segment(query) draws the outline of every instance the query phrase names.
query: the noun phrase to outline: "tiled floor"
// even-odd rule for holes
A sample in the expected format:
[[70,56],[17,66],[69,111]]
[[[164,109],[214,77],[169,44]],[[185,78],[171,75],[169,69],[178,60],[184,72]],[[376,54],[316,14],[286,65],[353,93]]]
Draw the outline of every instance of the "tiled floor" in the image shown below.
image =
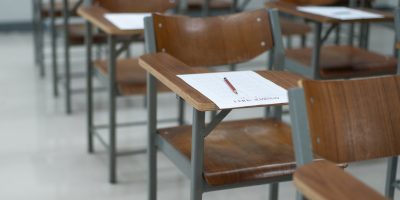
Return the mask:
[[[38,71],[33,64],[31,34],[10,33],[0,35],[0,59],[1,63],[0,84],[1,97],[0,102],[0,199],[38,199],[42,200],[67,199],[98,199],[133,199],[142,200],[146,199],[146,155],[126,156],[118,159],[118,171],[119,183],[111,186],[107,181],[107,161],[105,151],[97,144],[96,153],[92,155],[86,154],[85,98],[83,94],[75,95],[73,101],[74,110],[73,114],[68,116],[64,114],[63,93],[57,98],[52,97],[49,75],[44,79],[38,78]],[[189,196],[189,181],[160,153],[158,170],[159,190],[159,200],[186,200]],[[385,160],[379,160],[350,165],[349,171],[383,193],[385,173]],[[239,200],[250,199],[259,200],[266,199],[268,195],[268,186],[258,186],[208,193],[204,195],[205,199],[235,199]],[[119,121],[144,120],[146,116],[141,97],[119,99]],[[119,144],[122,149],[139,149],[145,147],[145,127],[121,129],[119,136]],[[379,38],[371,41],[372,48],[390,54],[393,35],[392,31],[376,26],[372,31],[372,35]],[[166,117],[175,112],[176,103],[173,95],[163,95],[160,99],[160,117]],[[96,98],[96,113],[97,121],[104,121],[106,117],[106,93],[97,93]],[[281,184],[280,194],[282,199],[294,199],[294,188],[291,182]],[[232,118],[243,116],[261,116],[263,110],[245,110],[233,113]],[[79,72],[83,57],[82,50],[78,50],[73,53],[81,59],[73,62],[79,64],[73,68]],[[261,57],[250,64],[261,66],[265,57]],[[82,81],[76,81],[77,88],[84,86]],[[190,120],[190,113],[186,117]],[[48,67],[47,74],[51,72]],[[399,193],[396,199],[400,199]]]

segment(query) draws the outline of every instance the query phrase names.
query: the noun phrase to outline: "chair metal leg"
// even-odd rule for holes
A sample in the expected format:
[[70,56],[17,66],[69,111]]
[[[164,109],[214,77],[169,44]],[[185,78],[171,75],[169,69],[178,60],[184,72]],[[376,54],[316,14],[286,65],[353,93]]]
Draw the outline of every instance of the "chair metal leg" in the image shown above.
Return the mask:
[[148,98],[147,96],[148,114],[148,149],[147,153],[148,159],[148,200],[157,200],[157,149],[156,145],[157,111],[157,100],[156,83],[156,79],[152,75],[148,73],[147,76],[147,92]]
[[279,183],[272,183],[270,184],[269,185],[269,200],[277,200],[278,198],[279,187]]
[[147,94],[144,94],[143,99],[144,97],[143,104],[143,108],[147,108],[147,98],[148,98]]
[[312,78],[315,79],[320,79],[320,73],[319,69],[320,55],[321,41],[322,23],[316,22],[315,24],[316,26],[314,30],[314,46],[312,52],[312,59],[311,66],[313,70],[312,74]]
[[93,95],[92,90],[93,86],[92,81],[93,76],[92,55],[92,26],[89,22],[85,22],[86,32],[85,38],[86,48],[86,77],[87,91],[86,95],[87,99],[87,126],[88,146],[88,150],[89,154],[94,152],[93,131]]
[[131,49],[129,45],[127,49],[126,48],[126,53],[125,57],[128,58],[130,58],[132,53],[131,54]]
[[[354,23],[350,23],[349,27],[348,38],[347,44],[351,46],[353,46],[354,39],[354,35],[355,25]],[[356,7],[357,5],[357,1],[355,0],[350,0],[348,6],[352,8]]]
[[235,13],[239,11],[241,9],[239,8],[238,7],[238,0],[233,0],[232,2],[231,13]]
[[40,77],[44,77],[45,75],[44,50],[44,33],[43,18],[40,12],[41,12],[42,2],[43,1],[39,0],[38,7],[39,11],[38,18],[38,33],[37,31],[38,37],[38,61],[39,65]]
[[396,49],[395,52],[396,57],[397,55],[397,75],[399,75],[400,73],[400,51]]
[[362,48],[366,49],[368,48],[369,32],[369,24],[367,23],[362,23],[360,29],[360,30],[359,47]]
[[102,57],[102,48],[101,44],[97,44],[96,47],[96,59],[101,59]]
[[305,35],[301,35],[301,47],[304,48],[306,47],[307,36]]
[[55,0],[50,0],[50,18],[51,44],[52,64],[52,79],[53,85],[52,83],[53,89],[53,95],[54,97],[58,97],[59,92],[58,91],[58,71],[57,54],[56,37],[55,18]]
[[272,67],[273,69],[274,57],[274,49],[271,49],[268,54],[268,59],[267,64],[268,62],[267,70],[273,70]]
[[217,113],[217,111],[210,111],[210,121],[211,121],[216,117]]
[[341,26],[339,25],[338,24],[335,30],[335,44],[338,45],[340,44],[340,40]]
[[352,22],[349,26],[349,28],[348,39],[347,44],[351,46],[353,45],[354,36],[354,32],[355,26]]
[[292,42],[293,44],[292,39],[292,37],[290,36],[285,37],[287,38],[287,49],[291,49],[293,47]]
[[236,71],[236,66],[237,68],[236,64],[231,64],[229,70],[232,71]]
[[192,139],[191,162],[191,187],[190,200],[201,200],[202,198],[204,180],[202,175],[203,171],[203,167],[204,145],[204,139],[205,113],[197,110],[193,108],[193,116],[192,135]]
[[33,35],[34,55],[34,60],[36,65],[38,66],[39,62],[38,64],[38,23],[39,25],[38,17],[39,13],[40,15],[40,10],[38,4],[38,0],[33,0],[32,3],[32,14],[33,31]]
[[116,158],[117,154],[116,153],[116,90],[115,84],[116,82],[116,61],[115,40],[115,36],[109,35],[108,38],[108,47],[109,55],[108,60],[109,82],[108,88],[109,92],[109,149],[109,175],[110,183],[116,183],[117,179]]
[[209,16],[210,12],[209,10],[210,2],[212,0],[205,0],[203,1],[202,14],[204,16]]
[[184,120],[185,107],[185,103],[183,99],[179,97],[178,98],[178,123],[179,125],[183,125],[185,123]]
[[297,192],[296,193],[296,200],[306,200],[306,199],[301,193]]
[[398,161],[398,157],[389,157],[388,160],[387,171],[385,189],[385,196],[390,199],[394,199],[395,188],[395,184],[396,178]]
[[[267,61],[268,65],[267,66],[267,70],[273,70],[274,56],[274,51],[275,53],[274,49],[271,49],[268,54],[268,58]],[[266,117],[270,116],[271,108],[270,106],[266,107],[265,108],[264,113],[264,117]]]
[[68,0],[63,0],[63,14],[64,34],[64,57],[65,63],[64,61],[65,73],[65,94],[66,112],[67,114],[71,114],[71,95],[70,74],[70,54],[69,33],[68,27],[69,23],[69,11]]

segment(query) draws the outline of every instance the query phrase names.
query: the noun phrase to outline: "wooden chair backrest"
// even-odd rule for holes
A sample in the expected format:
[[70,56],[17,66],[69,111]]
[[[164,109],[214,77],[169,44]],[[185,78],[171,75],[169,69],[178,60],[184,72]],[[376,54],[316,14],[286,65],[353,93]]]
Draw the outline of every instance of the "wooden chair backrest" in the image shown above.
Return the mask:
[[293,4],[300,5],[318,5],[322,6],[327,5],[333,5],[342,3],[346,2],[347,4],[348,0],[279,0],[279,1]]
[[389,76],[383,77],[341,81],[321,81],[305,80],[301,82],[304,89],[309,129],[313,152],[318,155],[335,162],[340,163],[372,159],[392,156],[396,156],[400,154],[400,76]]
[[165,52],[179,59],[189,66],[201,66],[205,67],[237,63],[247,61],[270,49],[274,46],[272,31],[269,14],[265,9],[258,10],[223,16],[200,18],[193,18],[181,16],[170,16],[159,14],[153,14],[153,20],[157,52]]
[[174,8],[177,6],[177,1],[179,0],[93,0],[94,4],[102,7],[112,12],[164,12],[169,9]]

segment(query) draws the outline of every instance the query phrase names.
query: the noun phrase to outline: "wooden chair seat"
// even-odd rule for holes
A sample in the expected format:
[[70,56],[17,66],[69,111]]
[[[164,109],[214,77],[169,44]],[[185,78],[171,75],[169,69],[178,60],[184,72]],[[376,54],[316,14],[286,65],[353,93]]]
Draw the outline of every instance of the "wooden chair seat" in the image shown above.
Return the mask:
[[[229,9],[233,6],[232,1],[222,0],[211,0],[209,5],[210,9]],[[205,1],[201,0],[188,0],[188,9],[191,10],[195,10],[202,9],[203,3]]]
[[[280,121],[273,119],[251,119],[249,120],[223,122],[205,138],[204,167],[204,177],[208,184],[214,186],[238,183],[248,181],[262,180],[278,178],[284,176],[289,176],[293,173],[295,168],[294,151],[291,144],[291,131],[288,125]],[[181,127],[168,128],[159,130],[159,135],[165,139],[190,161],[191,153],[191,126],[179,126]]]
[[[130,58],[128,59],[118,59],[116,66],[116,74],[117,86],[120,94],[123,95],[146,94],[146,71],[138,65],[138,58]],[[108,64],[106,60],[98,60],[94,62],[94,67],[96,67],[104,76],[108,76]],[[171,91],[169,89],[160,83],[159,86],[159,92],[167,91]]]
[[[327,46],[322,48],[321,47],[320,64],[320,74],[322,78],[342,78],[359,77],[372,75],[389,74],[396,74],[396,59],[392,57],[386,56],[362,49],[350,46]],[[287,58],[297,62],[305,66],[311,66],[312,48],[300,48],[298,49],[287,49],[286,54]]]
[[280,18],[280,23],[281,27],[282,35],[287,36],[300,35],[304,35],[310,32],[311,30],[311,29],[308,25],[304,23],[300,23],[289,20],[288,19]]
[[[70,45],[81,45],[85,44],[85,28],[84,24],[73,24],[69,25],[69,39]],[[92,37],[93,41],[91,41],[95,44],[103,44],[107,42],[107,35],[104,33],[93,33]],[[123,41],[130,40],[130,36],[118,36],[118,41]],[[143,34],[139,34],[135,37],[135,41],[142,41],[145,39],[144,38]]]
[[[81,45],[85,44],[85,28],[84,24],[73,24],[69,25],[69,39],[70,45]],[[96,44],[106,43],[107,39],[107,37],[105,34],[101,33],[94,33],[93,36],[92,41],[95,45]]]
[[[69,25],[69,30],[70,38],[69,40],[71,45],[83,45],[85,41],[84,42],[85,34],[85,28],[84,24],[73,24]],[[107,42],[107,35],[104,33],[93,33],[92,37],[93,35],[92,42],[95,44],[102,44]],[[144,41],[144,37],[143,33],[134,36],[134,41],[138,42],[142,42]],[[124,41],[131,40],[131,36],[117,36],[117,40],[120,41]]]

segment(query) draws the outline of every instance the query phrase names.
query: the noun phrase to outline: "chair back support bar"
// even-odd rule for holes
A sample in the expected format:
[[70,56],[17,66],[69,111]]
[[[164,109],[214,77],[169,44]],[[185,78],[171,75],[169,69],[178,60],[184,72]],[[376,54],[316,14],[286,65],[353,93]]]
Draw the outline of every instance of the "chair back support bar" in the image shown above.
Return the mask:
[[397,56],[397,74],[400,74],[400,49],[399,51],[400,47],[400,8],[396,8],[394,13],[395,15],[394,21],[395,33],[395,56]]
[[112,12],[164,12],[177,6],[177,0],[93,0],[94,4],[102,7]]
[[385,77],[340,81],[322,81],[304,80],[301,82],[304,89],[305,102],[307,110],[309,129],[313,151],[316,154],[334,162],[340,163],[372,159],[391,156],[395,156],[400,155],[400,77],[396,76],[387,76]]
[[270,49],[274,46],[273,37],[269,14],[265,9],[261,9],[255,11],[239,13],[234,15],[203,18],[194,18],[179,16],[170,16],[158,14],[153,14],[154,26],[156,41],[157,52],[166,52],[182,61],[190,66],[202,66],[204,67],[238,63],[247,61],[257,56]]
[[400,42],[400,8],[396,8],[394,14],[395,12],[395,19],[394,17],[395,26],[395,30],[396,42]]

